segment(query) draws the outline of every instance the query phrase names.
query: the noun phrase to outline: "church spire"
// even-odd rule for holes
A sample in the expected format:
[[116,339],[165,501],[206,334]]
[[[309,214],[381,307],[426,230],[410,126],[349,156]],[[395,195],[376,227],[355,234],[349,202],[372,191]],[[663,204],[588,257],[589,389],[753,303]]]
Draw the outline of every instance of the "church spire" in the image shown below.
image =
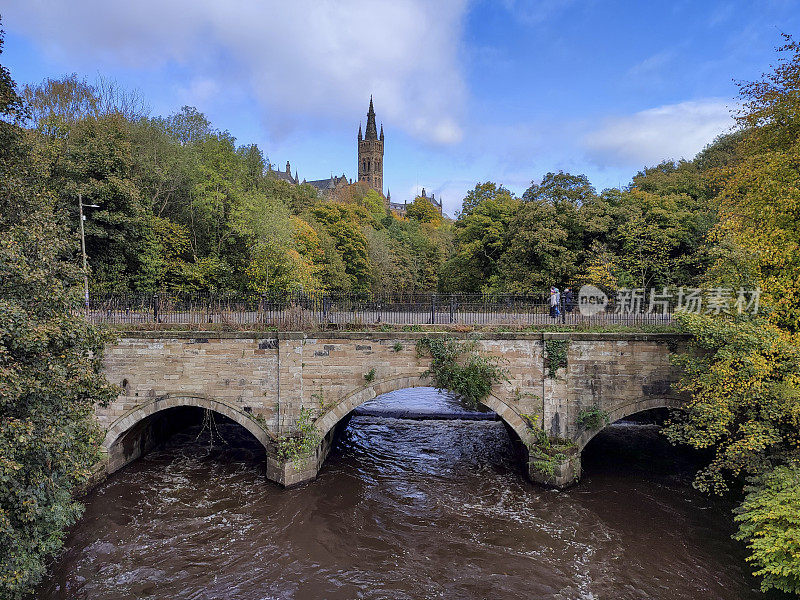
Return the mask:
[[358,141],[362,141],[363,138],[362,131],[361,123],[359,123],[358,140]]
[[375,115],[373,104],[372,96],[371,95],[369,109],[367,115],[367,123],[366,128],[365,135],[364,139],[369,140],[376,140],[378,139]]
[[380,135],[379,137],[381,141],[384,141],[384,136],[383,127],[381,123],[380,131]]

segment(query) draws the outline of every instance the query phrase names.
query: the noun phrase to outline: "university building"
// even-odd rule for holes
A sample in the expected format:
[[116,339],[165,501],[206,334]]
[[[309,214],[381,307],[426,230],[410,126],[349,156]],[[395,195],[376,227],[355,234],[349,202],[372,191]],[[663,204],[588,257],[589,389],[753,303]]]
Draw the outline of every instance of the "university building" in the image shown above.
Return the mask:
[[[385,202],[386,209],[404,215],[409,202],[398,203],[392,202],[390,192],[383,194],[384,138],[383,125],[380,126],[380,134],[378,131],[372,97],[371,96],[367,117],[367,127],[363,132],[359,124],[357,143],[358,176],[357,181],[366,183],[369,187],[378,192]],[[287,161],[285,171],[273,170],[270,164],[269,169],[272,175],[293,185],[304,183],[313,186],[321,197],[329,196],[337,190],[353,183],[353,179],[348,179],[344,173],[340,176],[332,175],[328,178],[316,180],[300,180],[297,170],[292,176],[290,162]],[[426,199],[442,213],[442,201],[436,199],[434,194],[428,197],[423,187],[421,196]]]

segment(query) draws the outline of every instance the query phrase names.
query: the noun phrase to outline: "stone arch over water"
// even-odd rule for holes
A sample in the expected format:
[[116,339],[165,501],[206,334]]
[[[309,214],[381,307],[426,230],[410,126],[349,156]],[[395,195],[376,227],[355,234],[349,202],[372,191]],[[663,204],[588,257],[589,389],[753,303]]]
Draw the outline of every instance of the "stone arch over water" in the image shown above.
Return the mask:
[[[283,486],[289,487],[314,479],[319,472],[332,446],[340,425],[352,411],[362,404],[384,394],[405,389],[424,387],[433,387],[431,379],[417,374],[382,379],[360,387],[339,397],[331,407],[313,422],[320,440],[314,453],[296,464],[269,454],[267,461],[267,477]],[[494,394],[490,394],[480,403],[496,413],[509,430],[513,431],[523,444],[530,440],[531,434],[525,421],[518,412]]]
[[[430,378],[424,378],[418,375],[385,379],[363,387],[341,398],[334,407],[319,417],[315,423],[321,437],[325,438],[350,413],[360,405],[381,395],[399,390],[420,387],[433,387]],[[521,440],[526,440],[529,435],[527,424],[519,413],[494,394],[490,394],[480,403],[496,413],[504,423],[514,431]]]
[[654,409],[665,408],[669,409],[678,408],[682,405],[682,401],[675,397],[643,397],[636,401],[616,406],[608,412],[608,424],[596,430],[584,431],[579,435],[575,441],[578,446],[578,452],[582,451],[593,438],[607,427],[620,420],[642,412]]
[[268,451],[274,440],[273,435],[249,414],[225,402],[197,394],[167,394],[153,399],[132,409],[111,424],[101,445],[101,450],[106,453],[105,470],[106,474],[113,473],[142,455],[154,445],[154,440],[148,440],[145,434],[145,427],[152,423],[154,416],[166,415],[166,411],[186,407],[190,407],[209,410],[228,418],[242,426]]

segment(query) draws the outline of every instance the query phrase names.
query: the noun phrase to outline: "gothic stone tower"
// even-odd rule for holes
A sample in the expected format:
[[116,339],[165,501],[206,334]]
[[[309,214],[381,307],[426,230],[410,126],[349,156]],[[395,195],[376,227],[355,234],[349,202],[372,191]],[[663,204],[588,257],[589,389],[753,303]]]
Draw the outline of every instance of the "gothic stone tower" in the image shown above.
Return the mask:
[[367,119],[367,124],[365,133],[362,140],[362,131],[360,125],[358,135],[358,180],[363,181],[382,195],[383,172],[384,136],[382,124],[379,137],[377,132],[375,114],[371,96]]

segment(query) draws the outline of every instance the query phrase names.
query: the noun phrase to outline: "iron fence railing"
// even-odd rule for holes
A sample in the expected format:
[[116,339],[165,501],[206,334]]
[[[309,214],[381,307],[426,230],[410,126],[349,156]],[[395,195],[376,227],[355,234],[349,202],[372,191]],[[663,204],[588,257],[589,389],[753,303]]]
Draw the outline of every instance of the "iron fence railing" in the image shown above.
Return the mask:
[[576,302],[569,306],[562,297],[557,316],[552,313],[548,293],[522,295],[512,294],[458,294],[424,293],[362,294],[354,293],[292,293],[294,294],[240,297],[209,294],[168,294],[96,296],[91,298],[87,311],[88,318],[93,322],[116,324],[136,324],[155,323],[189,325],[216,324],[273,326],[285,329],[332,325],[419,325],[442,324],[527,326],[532,325],[662,325],[672,323],[672,306],[660,306],[658,311],[632,311],[620,306],[612,297],[603,310],[591,315],[582,314]]

